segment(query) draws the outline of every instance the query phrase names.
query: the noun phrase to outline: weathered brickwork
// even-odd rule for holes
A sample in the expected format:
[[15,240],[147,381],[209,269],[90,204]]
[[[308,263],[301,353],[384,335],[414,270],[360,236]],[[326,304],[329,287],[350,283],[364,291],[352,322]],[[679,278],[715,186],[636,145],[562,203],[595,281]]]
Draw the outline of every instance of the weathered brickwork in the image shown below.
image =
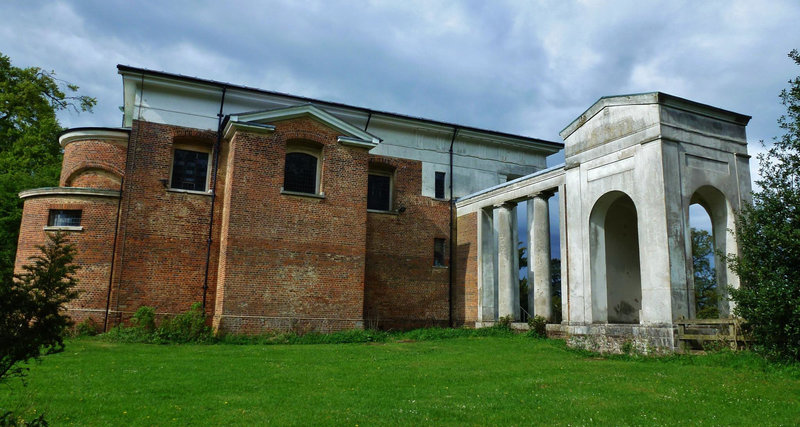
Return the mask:
[[[134,121],[131,132],[122,201],[119,236],[117,248],[118,261],[115,266],[112,300],[112,317],[116,321],[127,319],[139,306],[146,305],[154,307],[158,313],[176,313],[186,311],[191,304],[202,300],[207,251],[207,243],[211,198],[209,193],[178,192],[167,188],[171,171],[173,143],[177,141],[194,143],[211,151],[217,133],[185,128]],[[213,307],[217,252],[217,245],[212,245],[211,264],[209,270],[209,306]],[[217,209],[215,229],[219,230],[219,213]]]
[[[240,129],[221,142],[215,192],[183,191],[169,188],[175,146],[209,152],[212,166],[217,133],[134,120],[127,147],[97,139],[73,141],[66,145],[61,186],[105,190],[121,190],[121,197],[38,195],[26,199],[17,265],[33,253],[33,245],[43,242],[48,209],[82,209],[84,230],[71,232],[78,247],[82,295],[69,312],[78,322],[90,315],[102,325],[109,301],[108,327],[127,321],[141,305],[153,306],[160,316],[181,313],[204,298],[203,284],[208,261],[206,308],[214,327],[223,332],[256,333],[269,329],[331,331],[363,327],[404,328],[431,325],[447,326],[450,321],[450,202],[421,196],[422,165],[417,161],[370,155],[367,149],[339,143],[341,132],[307,116],[272,122],[276,129]],[[300,147],[320,157],[319,195],[302,195],[283,192],[286,149]],[[392,213],[367,212],[368,175],[370,168],[392,173]],[[444,238],[446,266],[434,266],[434,241]],[[207,250],[212,198],[215,202],[210,254]],[[463,292],[454,302],[464,305]],[[464,313],[464,307],[454,307],[454,313]],[[111,254],[115,259],[111,276]]]
[[68,187],[101,188],[119,190],[120,182],[125,170],[125,164],[126,148],[121,145],[99,140],[88,139],[69,143],[65,145],[59,186]]
[[103,197],[59,195],[26,198],[24,202],[24,213],[21,225],[19,243],[16,259],[16,272],[21,274],[23,265],[28,264],[31,256],[41,254],[35,246],[45,244],[47,240],[45,227],[47,226],[49,210],[54,209],[78,209],[82,211],[81,231],[67,231],[69,241],[75,245],[77,250],[76,263],[80,268],[76,274],[79,279],[79,297],[69,304],[69,314],[76,323],[90,317],[99,324],[103,323],[108,292],[114,230],[116,225],[116,216],[119,198]]
[[478,295],[477,290],[478,251],[477,218],[476,212],[457,217],[457,241],[456,272],[453,319],[455,324],[473,325],[477,318]]
[[[215,323],[220,330],[247,332],[268,328],[294,327],[327,330],[361,327],[363,318],[367,164],[367,150],[345,146],[337,142],[339,133],[307,117],[273,123],[277,130],[269,134],[238,131],[229,143],[227,188],[225,202],[219,302],[216,308]],[[320,191],[324,198],[282,194],[284,164],[287,143],[306,145],[321,153]]]
[[[443,238],[449,251],[449,202],[421,196],[421,162],[372,155],[369,160],[373,168],[393,171],[393,213],[379,213],[371,212],[367,214],[367,238],[365,300],[365,319],[368,325],[387,329],[426,326],[447,326],[449,322],[449,266],[434,267],[434,238]],[[445,261],[449,261],[449,254],[445,253]],[[402,213],[397,210],[405,208]]]

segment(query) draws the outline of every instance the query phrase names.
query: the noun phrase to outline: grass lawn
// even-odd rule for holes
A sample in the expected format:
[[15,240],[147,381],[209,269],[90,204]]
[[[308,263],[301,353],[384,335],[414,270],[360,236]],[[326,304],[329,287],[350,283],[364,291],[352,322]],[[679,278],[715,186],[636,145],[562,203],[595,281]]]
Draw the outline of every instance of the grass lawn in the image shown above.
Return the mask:
[[408,425],[431,424],[470,425],[586,425],[800,425],[800,376],[796,368],[771,367],[748,355],[720,354],[702,357],[676,357],[668,359],[609,359],[587,356],[564,349],[561,343],[519,336],[471,338],[377,344],[268,345],[160,345],[111,343],[97,339],[72,339],[63,353],[44,357],[42,364],[33,364],[24,388],[17,379],[0,386],[0,407],[17,411],[31,419],[34,410],[45,412],[52,425],[321,425]]

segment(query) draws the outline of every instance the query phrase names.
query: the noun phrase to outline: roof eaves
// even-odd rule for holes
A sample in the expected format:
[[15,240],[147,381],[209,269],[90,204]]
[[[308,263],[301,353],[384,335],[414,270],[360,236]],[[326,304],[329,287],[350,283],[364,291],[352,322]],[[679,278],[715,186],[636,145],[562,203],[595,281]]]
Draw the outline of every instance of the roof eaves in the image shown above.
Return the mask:
[[355,110],[370,114],[413,120],[443,126],[518,139],[537,144],[548,145],[560,149],[564,147],[563,143],[556,142],[532,137],[517,135],[509,133],[474,127],[419,117],[384,111],[377,110],[335,102],[327,101],[274,91],[270,91],[262,89],[219,81],[178,74],[159,71],[118,64],[117,66],[119,74],[130,73],[146,74],[164,78],[179,79],[196,83],[259,93],[268,95],[284,97],[307,103],[324,106]]

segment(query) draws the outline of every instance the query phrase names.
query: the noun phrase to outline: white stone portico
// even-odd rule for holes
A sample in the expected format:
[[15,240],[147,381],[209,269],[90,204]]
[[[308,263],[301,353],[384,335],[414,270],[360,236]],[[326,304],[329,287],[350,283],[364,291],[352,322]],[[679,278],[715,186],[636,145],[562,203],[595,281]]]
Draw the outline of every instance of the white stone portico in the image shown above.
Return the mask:
[[[751,190],[745,129],[750,117],[661,93],[603,97],[560,133],[565,142],[565,165],[545,170],[463,197],[456,202],[458,217],[477,212],[478,247],[478,326],[508,315],[519,320],[520,296],[516,294],[518,274],[512,270],[517,253],[509,214],[517,203],[528,200],[530,291],[527,297],[534,314],[552,320],[550,287],[548,199],[554,192],[559,194],[561,265],[561,324],[548,326],[550,334],[568,336],[578,344],[591,342],[593,348],[611,347],[629,339],[642,348],[675,349],[674,322],[681,318],[695,318],[695,308],[688,206],[697,202],[706,209],[711,219],[715,250],[728,254],[737,252],[732,215],[749,199]],[[737,277],[717,259],[718,290],[739,286]],[[724,294],[719,308],[723,318],[729,315],[731,306]]]

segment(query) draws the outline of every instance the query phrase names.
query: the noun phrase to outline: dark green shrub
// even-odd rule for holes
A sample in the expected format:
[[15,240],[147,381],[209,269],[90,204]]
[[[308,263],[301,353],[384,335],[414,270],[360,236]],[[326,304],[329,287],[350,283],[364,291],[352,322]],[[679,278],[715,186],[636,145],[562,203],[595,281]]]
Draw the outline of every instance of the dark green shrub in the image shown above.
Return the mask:
[[528,320],[528,324],[532,335],[542,338],[546,338],[546,328],[547,320],[543,316],[537,315]]
[[[782,91],[780,97],[788,112],[778,120],[779,126],[787,133],[775,140],[773,146],[758,156],[761,179],[756,181],[762,190],[753,194],[753,205],[744,205],[736,220],[736,238],[740,254],[728,258],[729,266],[740,277],[740,288],[730,290],[730,296],[736,303],[735,314],[745,319],[752,329],[756,349],[770,356],[796,362],[800,360],[800,267],[800,178],[800,81],[800,77],[790,80],[790,87]],[[794,49],[788,56],[800,66],[800,53]]]
[[511,329],[511,324],[513,323],[513,319],[512,315],[506,315],[508,316],[503,316],[498,318],[497,326],[504,329]]
[[157,331],[157,337],[166,342],[179,343],[200,342],[204,342],[211,338],[211,329],[206,324],[206,317],[202,310],[202,305],[199,303],[194,303],[186,313],[179,314],[171,318],[164,319]]
[[155,321],[155,309],[152,307],[146,306],[142,306],[137,309],[133,316],[131,320],[134,327],[139,328],[148,333],[155,331],[156,326]]
[[76,325],[74,331],[74,336],[93,336],[98,335],[101,331],[101,326],[91,318],[87,318],[87,319]]

